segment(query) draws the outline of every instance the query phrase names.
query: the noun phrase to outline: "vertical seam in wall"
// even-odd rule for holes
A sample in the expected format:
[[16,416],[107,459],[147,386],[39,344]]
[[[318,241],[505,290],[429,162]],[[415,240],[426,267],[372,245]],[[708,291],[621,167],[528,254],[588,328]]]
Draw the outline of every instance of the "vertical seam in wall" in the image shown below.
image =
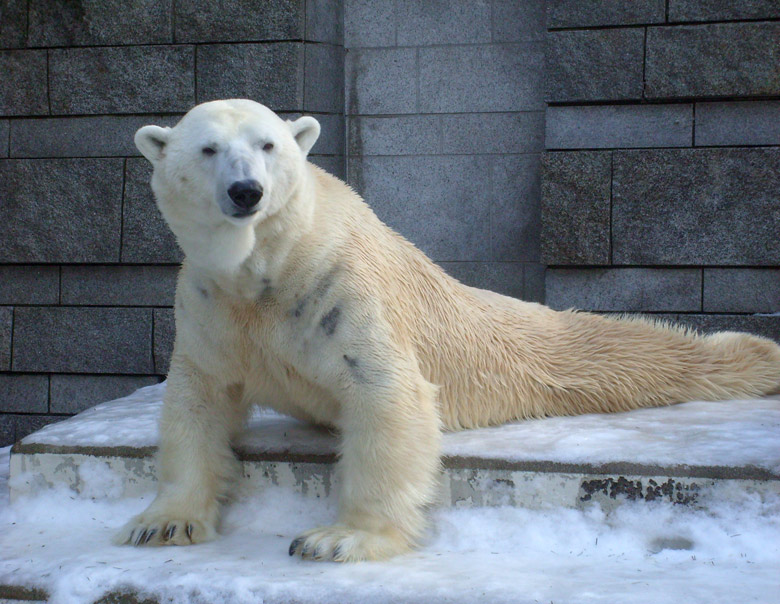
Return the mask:
[[176,42],[176,29],[175,25],[176,5],[176,0],[172,0],[171,7],[171,40],[174,45]]
[[150,309],[151,314],[151,344],[150,348],[151,354],[151,362],[153,373],[158,373],[156,365],[156,360],[154,352],[155,325],[155,309]]
[[30,5],[29,0],[27,0],[26,5],[26,10],[25,15],[26,19],[25,26],[25,44],[28,45],[29,41],[29,36],[30,14]]
[[692,104],[692,147],[696,147],[696,107],[697,103],[694,101]]
[[609,264],[613,265],[613,196],[614,174],[614,151],[610,151],[610,182],[609,205]]
[[700,305],[700,309],[703,314],[704,311],[704,273],[705,269],[703,266],[701,269],[701,282]]
[[643,53],[642,62],[642,99],[645,100],[646,98],[646,74],[647,52],[647,43],[648,29],[646,26],[644,29]]
[[126,189],[126,181],[127,159],[126,157],[123,161],[121,194],[120,205],[120,229],[118,262],[122,263],[123,245],[124,217],[124,208]]
[[195,102],[197,104],[199,100],[198,87],[198,72],[197,68],[198,56],[198,46],[196,43],[193,47],[193,86],[194,90]]
[[47,96],[48,114],[52,116],[51,100],[51,96],[50,92],[51,88],[50,77],[50,50],[46,49],[46,88]]
[[665,22],[668,23],[669,23],[669,0],[665,0]]
[[9,371],[13,371],[14,349],[14,342],[15,320],[15,312],[16,308],[12,306],[11,323],[11,335],[10,348],[9,355],[10,353],[9,366]]
[[307,69],[308,50],[306,41],[302,41],[303,57],[303,63],[300,77],[301,81],[302,102],[301,113],[302,113],[308,108],[307,99],[306,79]]

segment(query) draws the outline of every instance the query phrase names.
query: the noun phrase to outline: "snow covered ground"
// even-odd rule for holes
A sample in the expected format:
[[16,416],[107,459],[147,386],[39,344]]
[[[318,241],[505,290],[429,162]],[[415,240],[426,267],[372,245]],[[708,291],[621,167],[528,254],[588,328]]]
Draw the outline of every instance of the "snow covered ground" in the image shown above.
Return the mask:
[[110,545],[109,536],[131,515],[142,510],[150,497],[106,501],[79,498],[67,490],[47,491],[8,505],[7,490],[9,448],[0,450],[0,584],[32,585],[47,589],[53,603],[89,603],[111,590],[131,590],[169,602],[238,603],[281,602],[353,603],[414,602],[569,603],[619,603],[698,602],[714,603],[780,602],[780,495],[761,499],[746,494],[705,512],[669,504],[627,503],[606,514],[596,504],[584,510],[558,509],[535,511],[512,508],[443,509],[432,511],[432,525],[421,550],[387,562],[344,565],[309,562],[287,556],[287,546],[299,531],[335,519],[334,501],[309,499],[277,487],[235,503],[227,511],[221,536],[216,542],[183,548],[135,549]]

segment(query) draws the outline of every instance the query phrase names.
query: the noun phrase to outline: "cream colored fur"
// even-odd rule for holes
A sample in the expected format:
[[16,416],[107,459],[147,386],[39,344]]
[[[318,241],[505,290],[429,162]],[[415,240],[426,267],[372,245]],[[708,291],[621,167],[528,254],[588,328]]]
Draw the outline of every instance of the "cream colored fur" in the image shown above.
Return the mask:
[[[596,412],[613,412],[685,401],[753,397],[780,390],[780,347],[767,339],[730,332],[705,337],[674,326],[637,319],[617,319],[570,311],[562,312],[462,285],[441,270],[411,244],[380,222],[360,197],[345,184],[304,160],[320,129],[311,118],[285,123],[265,107],[246,101],[220,101],[195,107],[173,130],[147,126],[135,137],[140,150],[154,163],[153,187],[160,207],[186,254],[176,292],[176,338],[161,424],[159,493],[155,501],[119,533],[116,542],[153,545],[193,543],[215,538],[220,504],[229,494],[237,470],[230,446],[252,405],[264,405],[305,420],[337,427],[340,433],[340,511],[337,525],[309,530],[292,543],[291,552],[316,559],[355,560],[385,558],[407,550],[421,534],[424,507],[433,500],[441,431],[485,426],[525,418]],[[258,215],[240,219],[226,218],[220,198],[225,171],[260,179],[265,191]],[[202,157],[203,145],[220,147],[214,158]],[[259,149],[269,139],[275,144],[271,154]]]

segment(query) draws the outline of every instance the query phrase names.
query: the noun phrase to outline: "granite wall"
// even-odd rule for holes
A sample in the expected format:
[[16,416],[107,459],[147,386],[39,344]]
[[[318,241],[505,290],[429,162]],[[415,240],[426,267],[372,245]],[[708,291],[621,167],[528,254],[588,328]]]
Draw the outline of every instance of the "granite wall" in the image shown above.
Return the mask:
[[780,102],[780,3],[775,1],[653,0],[600,1],[548,0],[546,65],[547,91],[546,135],[542,174],[542,260],[546,265],[546,302],[556,308],[574,307],[605,312],[640,312],[657,314],[704,329],[739,329],[780,339]]

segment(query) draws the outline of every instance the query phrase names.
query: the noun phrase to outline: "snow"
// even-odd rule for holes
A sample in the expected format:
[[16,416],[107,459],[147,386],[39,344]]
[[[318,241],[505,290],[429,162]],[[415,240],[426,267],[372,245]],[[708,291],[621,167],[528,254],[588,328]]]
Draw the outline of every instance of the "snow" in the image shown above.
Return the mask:
[[[430,530],[421,549],[390,561],[353,564],[319,563],[287,557],[287,547],[297,532],[335,519],[334,501],[309,499],[275,486],[263,493],[242,499],[228,508],[218,541],[196,546],[137,549],[110,545],[109,536],[128,518],[147,506],[151,495],[132,499],[92,499],[64,490],[50,490],[9,505],[6,495],[0,504],[0,584],[33,585],[49,590],[52,604],[89,603],[111,590],[134,590],[167,602],[242,603],[278,602],[357,603],[412,602],[579,603],[734,602],[780,603],[780,494],[763,499],[743,493],[737,499],[702,511],[682,506],[627,502],[606,514],[595,504],[583,510],[557,508],[541,511],[510,508],[434,509]],[[5,493],[8,473],[8,448],[0,450],[0,487]]]
[[[597,464],[613,462],[627,462],[656,465],[754,466],[780,474],[780,396],[754,400],[687,403],[664,408],[646,409],[610,415],[597,414],[526,421],[492,428],[445,434],[443,449],[444,455],[526,461],[544,461]],[[22,442],[77,446],[110,446],[119,444],[132,447],[154,446],[157,441],[157,420],[165,387],[165,383],[141,389],[127,397],[99,405],[68,420],[47,426]],[[294,451],[298,453],[321,453],[335,451],[335,441],[330,434],[269,410],[259,410],[253,417],[241,445],[253,451]]]

